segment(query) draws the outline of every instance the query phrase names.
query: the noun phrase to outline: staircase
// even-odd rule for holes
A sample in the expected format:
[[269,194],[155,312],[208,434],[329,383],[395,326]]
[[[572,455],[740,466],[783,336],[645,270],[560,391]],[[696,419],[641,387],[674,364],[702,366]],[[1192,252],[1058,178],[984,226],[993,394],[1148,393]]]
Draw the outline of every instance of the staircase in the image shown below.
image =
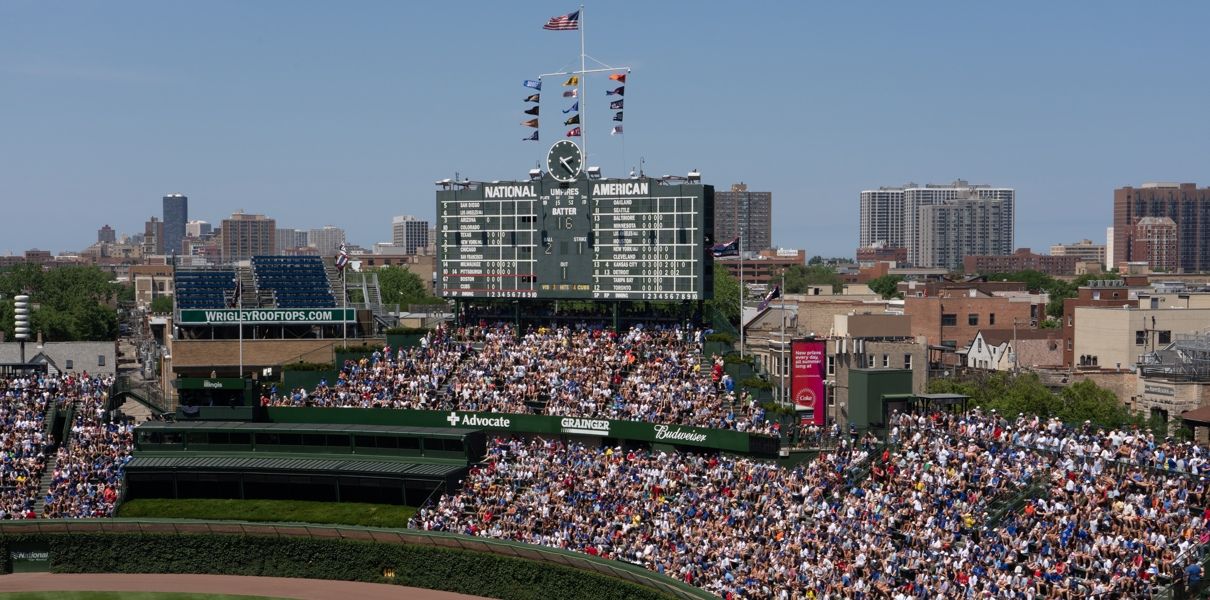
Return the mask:
[[46,459],[40,482],[40,486],[36,496],[34,508],[35,514],[40,517],[45,513],[46,503],[46,499],[53,481],[53,477],[57,464],[57,452],[50,452]]

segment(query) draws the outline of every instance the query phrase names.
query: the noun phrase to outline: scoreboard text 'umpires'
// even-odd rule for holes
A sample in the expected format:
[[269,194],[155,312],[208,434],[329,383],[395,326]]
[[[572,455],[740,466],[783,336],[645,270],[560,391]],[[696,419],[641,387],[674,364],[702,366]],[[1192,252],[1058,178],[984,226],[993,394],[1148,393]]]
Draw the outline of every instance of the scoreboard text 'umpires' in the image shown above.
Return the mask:
[[532,181],[471,184],[464,188],[437,191],[437,294],[451,298],[504,298],[650,300],[704,300],[712,294],[707,283],[713,264],[708,242],[713,239],[713,186],[699,184],[665,183],[649,178],[609,180],[580,178],[562,183],[547,174]]

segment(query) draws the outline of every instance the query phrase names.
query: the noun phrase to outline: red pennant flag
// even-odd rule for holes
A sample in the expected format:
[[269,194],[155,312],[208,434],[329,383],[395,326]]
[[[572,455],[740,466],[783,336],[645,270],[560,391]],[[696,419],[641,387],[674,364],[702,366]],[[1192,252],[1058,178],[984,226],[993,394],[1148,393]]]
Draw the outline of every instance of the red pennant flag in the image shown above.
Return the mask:
[[576,127],[569,130],[566,134],[567,137],[581,137],[581,127]]
[[611,80],[617,81],[621,83],[626,83],[626,73],[616,73],[612,74],[607,77]]

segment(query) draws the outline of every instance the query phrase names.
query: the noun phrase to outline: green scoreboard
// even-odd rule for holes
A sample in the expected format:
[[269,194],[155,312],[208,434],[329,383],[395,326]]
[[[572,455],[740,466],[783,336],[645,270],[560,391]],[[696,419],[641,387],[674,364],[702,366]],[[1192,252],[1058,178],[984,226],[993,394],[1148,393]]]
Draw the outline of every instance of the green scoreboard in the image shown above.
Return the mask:
[[579,164],[564,156],[550,166],[552,171],[530,181],[454,185],[437,193],[437,294],[449,298],[508,298],[618,300],[707,300],[712,293],[713,187],[696,183],[667,183],[651,178],[623,179],[591,179],[581,176]]

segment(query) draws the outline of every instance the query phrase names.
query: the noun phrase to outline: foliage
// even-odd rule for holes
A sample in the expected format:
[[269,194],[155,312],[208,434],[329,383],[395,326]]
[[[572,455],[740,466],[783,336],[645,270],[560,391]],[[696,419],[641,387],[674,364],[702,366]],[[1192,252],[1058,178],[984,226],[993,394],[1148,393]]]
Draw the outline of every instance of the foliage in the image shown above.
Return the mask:
[[805,293],[810,286],[831,286],[833,292],[840,292],[843,288],[843,283],[833,267],[825,265],[818,264],[809,266],[793,265],[784,271],[785,293]]
[[[278,537],[226,534],[168,534],[92,533],[78,532],[70,534],[7,535],[0,539],[0,551],[8,557],[8,544],[49,544],[53,572],[84,573],[187,573],[304,578],[387,583],[496,598],[533,600],[555,598],[574,600],[635,598],[641,600],[667,599],[655,590],[599,574],[562,565],[502,556],[490,553],[411,544],[381,543],[347,539]],[[384,569],[394,571],[395,578],[384,578]],[[620,562],[615,568],[629,567]]]
[[1084,380],[1066,387],[1056,394],[1043,384],[1036,374],[1025,374],[1014,377],[1007,373],[998,372],[990,374],[981,373],[969,379],[934,379],[929,382],[929,391],[933,393],[957,393],[970,396],[972,404],[987,410],[994,409],[1008,417],[1021,413],[1038,415],[1043,418],[1056,417],[1069,424],[1081,423],[1086,420],[1101,426],[1112,428],[1141,424],[1142,419],[1121,404],[1113,393],[1088,380]]
[[902,298],[902,294],[898,292],[897,287],[898,283],[904,280],[904,276],[894,275],[885,275],[870,280],[867,284],[870,289],[876,293],[880,294],[884,299],[898,298]]
[[281,365],[281,371],[330,371],[335,370],[333,363],[323,363],[301,362],[285,363]]
[[122,286],[111,281],[109,275],[95,266],[63,266],[44,271],[38,265],[21,264],[0,272],[0,293],[6,300],[0,302],[0,318],[6,335],[11,339],[13,332],[13,309],[11,299],[16,294],[29,293],[31,303],[31,328],[33,332],[42,332],[44,341],[111,341],[117,338],[117,313],[115,308]]
[[1034,270],[1026,270],[1016,272],[987,274],[988,281],[1015,281],[1024,282],[1029,291],[1035,293],[1046,292],[1049,296],[1046,312],[1049,317],[1059,319],[1063,317],[1063,300],[1077,296],[1079,287],[1087,285],[1092,280],[1117,280],[1121,278],[1117,275],[1109,273],[1085,274],[1077,277],[1071,282],[1064,281]]
[[441,304],[441,300],[429,294],[420,277],[405,268],[394,266],[385,266],[376,270],[383,304],[405,305],[412,304]]
[[413,507],[385,504],[324,502],[289,500],[178,499],[134,499],[124,503],[119,507],[118,516],[133,518],[153,517],[157,518],[227,520],[235,520],[261,522],[295,522],[402,528],[417,510]]
[[1040,329],[1060,329],[1062,321],[1058,318],[1047,318],[1040,323]]
[[706,342],[718,342],[728,344],[733,344],[736,342],[736,338],[732,334],[725,332],[721,332],[719,333],[713,333],[706,336]]
[[162,314],[171,313],[173,310],[173,298],[170,296],[158,296],[152,300],[150,307],[151,313]]
[[716,262],[714,266],[713,281],[713,299],[707,302],[708,308],[712,312],[716,312],[721,315],[732,324],[738,326],[740,318],[740,287],[738,279],[732,275],[722,264]]
[[740,383],[743,387],[756,390],[769,390],[773,389],[773,384],[758,377],[749,377],[742,380]]
[[746,364],[750,365],[754,364],[755,360],[754,356],[750,355],[741,356],[741,354],[737,351],[732,351],[724,355],[724,362],[727,364]]

